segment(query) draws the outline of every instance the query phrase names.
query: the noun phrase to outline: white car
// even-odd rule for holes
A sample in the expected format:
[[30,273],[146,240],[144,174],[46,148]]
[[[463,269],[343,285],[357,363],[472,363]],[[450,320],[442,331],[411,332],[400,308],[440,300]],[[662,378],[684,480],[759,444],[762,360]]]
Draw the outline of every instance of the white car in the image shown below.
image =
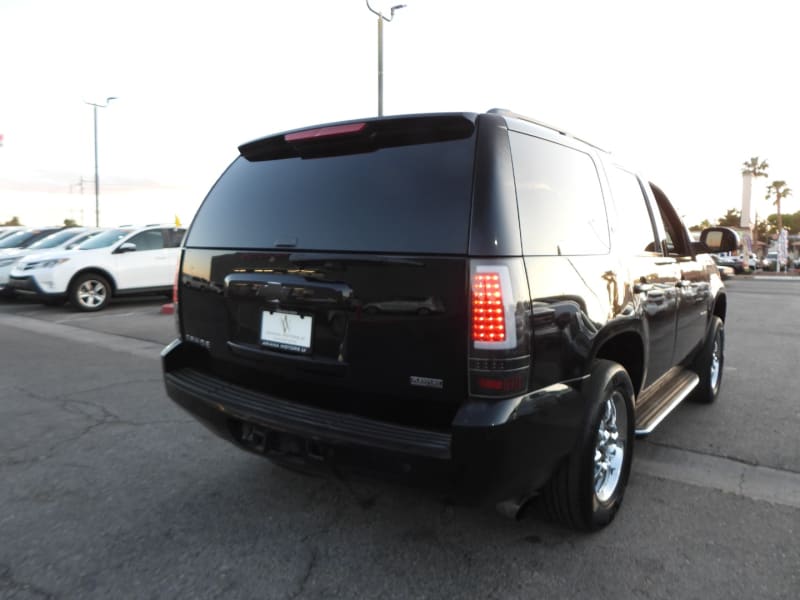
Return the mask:
[[179,247],[186,230],[168,226],[147,226],[137,228],[127,227],[108,230],[86,241],[75,250],[49,252],[18,262],[10,273],[9,286],[18,292],[34,294],[46,303],[57,303],[68,299],[73,306],[82,311],[96,311],[105,307],[113,296],[140,294],[169,294],[172,288],[179,258]]
[[100,230],[81,227],[72,227],[56,231],[23,248],[16,248],[0,250],[0,296],[14,296],[14,290],[8,286],[9,274],[15,264],[25,258],[39,254],[45,251],[58,249],[69,250],[76,247],[90,237],[97,234]]

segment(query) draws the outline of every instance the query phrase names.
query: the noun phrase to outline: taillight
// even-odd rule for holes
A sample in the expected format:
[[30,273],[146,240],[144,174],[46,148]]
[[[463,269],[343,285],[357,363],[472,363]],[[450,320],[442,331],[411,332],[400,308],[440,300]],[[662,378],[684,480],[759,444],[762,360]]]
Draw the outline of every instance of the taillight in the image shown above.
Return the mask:
[[502,292],[500,282],[500,274],[493,272],[487,273],[474,273],[472,284],[472,337],[475,342],[503,342],[506,338],[505,321]]
[[480,265],[475,267],[472,275],[471,294],[471,338],[475,348],[484,349],[501,349],[514,348],[516,344],[513,297],[508,267],[501,265]]
[[[525,392],[528,386],[530,366],[529,349],[524,341],[527,336],[520,339],[521,344],[518,348],[518,328],[528,322],[525,317],[527,294],[524,287],[516,295],[509,265],[498,261],[490,264],[472,264],[470,288],[470,393],[475,396],[501,398],[515,395]],[[523,266],[511,263],[514,268]],[[517,282],[521,276],[517,271]]]

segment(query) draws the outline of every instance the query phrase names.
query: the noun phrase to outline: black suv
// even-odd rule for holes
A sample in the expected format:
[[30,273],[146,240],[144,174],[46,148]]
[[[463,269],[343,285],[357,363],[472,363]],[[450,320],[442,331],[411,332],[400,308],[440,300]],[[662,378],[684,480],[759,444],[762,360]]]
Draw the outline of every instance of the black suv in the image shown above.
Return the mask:
[[162,352],[168,396],[220,436],[293,469],[320,469],[443,485],[453,497],[517,507],[537,495],[551,516],[571,527],[592,530],[609,523],[620,505],[631,466],[634,434],[647,434],[685,397],[711,403],[720,391],[726,295],[716,266],[707,253],[731,250],[737,241],[731,230],[706,229],[702,242],[692,242],[665,194],[605,152],[566,133],[504,110],[481,114],[435,114],[369,119],[292,131],[246,143],[206,197],[186,237],[177,285],[179,337]]

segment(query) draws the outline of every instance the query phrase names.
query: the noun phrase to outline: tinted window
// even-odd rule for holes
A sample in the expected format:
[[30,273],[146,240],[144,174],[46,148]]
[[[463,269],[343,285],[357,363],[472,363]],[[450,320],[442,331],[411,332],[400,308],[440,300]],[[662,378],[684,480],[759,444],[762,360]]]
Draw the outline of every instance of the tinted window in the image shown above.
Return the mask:
[[105,231],[91,238],[80,244],[79,249],[83,250],[87,250],[107,247],[113,244],[127,235],[132,231],[129,229],[116,229]]
[[164,239],[160,230],[158,229],[144,231],[138,234],[129,239],[126,243],[132,243],[136,245],[136,250],[139,251],[156,250],[164,248]]
[[665,233],[665,237],[662,241],[663,246],[667,254],[675,256],[688,256],[692,254],[689,245],[688,236],[683,225],[663,191],[657,186],[651,183],[650,186],[657,203],[659,215],[655,218],[660,218],[663,225],[663,229]]
[[78,234],[78,230],[67,229],[49,235],[35,242],[28,247],[31,249],[40,249],[53,248],[62,244],[68,240],[74,237]]
[[173,229],[168,229],[162,230],[164,237],[164,241],[165,247],[170,248],[179,247],[182,241],[185,234],[185,229],[180,229],[177,228]]
[[646,199],[639,180],[633,173],[615,167],[610,169],[608,173],[614,202],[616,206],[618,230],[615,239],[615,245],[619,245],[622,252],[628,254],[645,254],[655,252],[661,253],[660,248],[656,243],[657,238]]
[[371,152],[313,158],[288,158],[251,162],[241,157],[235,161],[212,189],[196,216],[187,239],[187,246],[208,247],[265,248],[283,247],[295,249],[427,253],[462,253],[466,252],[470,212],[474,146],[474,135],[465,139],[383,148]]
[[552,142],[511,131],[510,138],[522,232],[523,252],[528,255],[569,255],[606,254],[609,248],[609,232],[602,192],[595,164],[588,154]]
[[34,236],[36,232],[28,231],[17,231],[4,238],[0,243],[0,248],[14,248],[19,247]]

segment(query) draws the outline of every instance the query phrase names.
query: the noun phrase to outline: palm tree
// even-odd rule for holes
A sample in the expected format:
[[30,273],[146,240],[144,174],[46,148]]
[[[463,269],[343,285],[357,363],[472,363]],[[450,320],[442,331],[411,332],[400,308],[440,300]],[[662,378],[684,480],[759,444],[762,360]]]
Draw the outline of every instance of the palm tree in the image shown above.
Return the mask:
[[775,200],[773,203],[777,206],[777,219],[778,235],[782,231],[783,227],[781,211],[781,200],[792,194],[792,190],[786,186],[786,182],[781,180],[775,180],[768,186],[767,190],[766,199],[769,201],[774,194]]
[[[769,167],[767,160],[760,160],[757,156],[751,158],[749,161],[742,163],[743,187],[742,204],[742,208],[740,220],[740,225],[748,227],[752,230],[752,244],[749,244],[754,252],[757,249],[758,231],[754,225],[750,223],[751,198],[752,188],[752,179],[759,177],[767,177],[767,171]],[[757,223],[757,211],[756,213],[756,225]]]
[[753,177],[766,177],[769,166],[766,160],[760,161],[758,157],[752,157],[748,162],[744,162],[742,172],[743,175],[749,174]]

